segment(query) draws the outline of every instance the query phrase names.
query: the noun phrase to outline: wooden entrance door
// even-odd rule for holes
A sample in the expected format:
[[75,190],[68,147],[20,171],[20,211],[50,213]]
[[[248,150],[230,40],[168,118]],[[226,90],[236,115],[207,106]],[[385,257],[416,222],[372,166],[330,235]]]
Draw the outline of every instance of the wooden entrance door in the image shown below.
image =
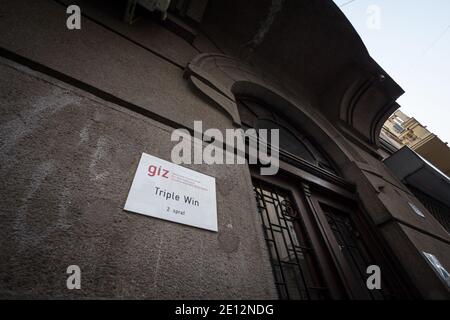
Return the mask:
[[258,208],[271,261],[276,285],[281,299],[381,299],[385,297],[382,290],[368,290],[366,283],[368,275],[366,271],[368,266],[376,264],[368,245],[371,241],[369,232],[360,218],[356,204],[346,199],[310,187],[308,183],[294,178],[253,176],[253,182]]

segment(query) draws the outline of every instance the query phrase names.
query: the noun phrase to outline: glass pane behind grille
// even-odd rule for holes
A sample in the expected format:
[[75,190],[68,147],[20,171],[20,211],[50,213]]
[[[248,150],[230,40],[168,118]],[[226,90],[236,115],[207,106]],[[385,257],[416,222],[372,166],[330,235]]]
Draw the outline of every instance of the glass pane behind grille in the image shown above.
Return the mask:
[[324,299],[328,298],[328,290],[324,287],[318,272],[318,267],[298,210],[292,201],[290,194],[286,191],[277,187],[255,180],[254,185],[259,212],[262,218],[264,232],[269,251],[278,292],[281,299]]

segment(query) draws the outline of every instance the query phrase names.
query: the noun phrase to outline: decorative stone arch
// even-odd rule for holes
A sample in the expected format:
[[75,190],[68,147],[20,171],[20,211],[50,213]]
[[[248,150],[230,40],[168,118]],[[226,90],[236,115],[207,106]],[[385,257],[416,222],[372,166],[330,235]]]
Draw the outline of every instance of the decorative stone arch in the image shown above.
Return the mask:
[[327,154],[339,169],[354,161],[365,162],[362,158],[344,138],[340,132],[321,114],[281,85],[276,79],[256,70],[247,64],[232,57],[220,54],[200,54],[189,63],[185,71],[185,77],[203,94],[210,98],[214,104],[228,115],[236,127],[241,127],[241,122],[236,101],[236,97],[240,95],[251,96],[273,107],[275,112],[279,113],[290,119],[293,125],[297,126],[307,135],[313,137],[314,141],[327,151]]

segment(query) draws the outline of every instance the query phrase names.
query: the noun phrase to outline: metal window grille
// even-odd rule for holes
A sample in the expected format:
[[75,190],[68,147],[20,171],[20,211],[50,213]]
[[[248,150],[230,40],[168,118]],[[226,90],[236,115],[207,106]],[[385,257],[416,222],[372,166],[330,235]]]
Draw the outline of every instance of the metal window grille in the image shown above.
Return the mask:
[[384,299],[385,294],[387,298],[387,294],[381,290],[369,290],[366,286],[366,281],[368,276],[366,272],[368,266],[376,264],[365,247],[360,234],[355,225],[348,214],[338,211],[328,207],[322,207],[329,225],[332,230],[338,244],[345,257],[348,262],[353,274],[358,277],[362,287],[367,291],[368,295],[371,299]]
[[292,200],[289,192],[272,185],[255,180],[254,186],[259,212],[261,215],[266,242],[268,246],[275,279],[279,295],[281,299],[303,300],[318,299],[326,299],[329,297],[327,288],[323,286],[323,282],[319,273],[318,274],[319,267],[316,262],[315,255],[310,245],[309,239],[298,211]]

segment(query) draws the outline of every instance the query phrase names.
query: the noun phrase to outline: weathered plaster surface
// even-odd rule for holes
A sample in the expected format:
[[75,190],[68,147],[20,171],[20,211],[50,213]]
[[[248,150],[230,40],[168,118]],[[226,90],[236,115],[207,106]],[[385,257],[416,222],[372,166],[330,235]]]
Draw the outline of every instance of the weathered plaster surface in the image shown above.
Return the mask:
[[[2,107],[0,157],[1,190],[0,205],[0,297],[30,297],[173,298],[197,299],[202,298],[275,298],[276,294],[259,218],[256,212],[248,169],[244,166],[206,165],[188,166],[193,169],[216,177],[217,189],[219,232],[215,233],[127,212],[122,209],[141,153],[146,152],[168,160],[171,150],[170,129],[138,115],[79,92],[38,74],[12,64],[2,64],[0,66],[0,103]],[[82,273],[82,289],[70,291],[66,287],[66,268],[72,264],[80,265]]]

